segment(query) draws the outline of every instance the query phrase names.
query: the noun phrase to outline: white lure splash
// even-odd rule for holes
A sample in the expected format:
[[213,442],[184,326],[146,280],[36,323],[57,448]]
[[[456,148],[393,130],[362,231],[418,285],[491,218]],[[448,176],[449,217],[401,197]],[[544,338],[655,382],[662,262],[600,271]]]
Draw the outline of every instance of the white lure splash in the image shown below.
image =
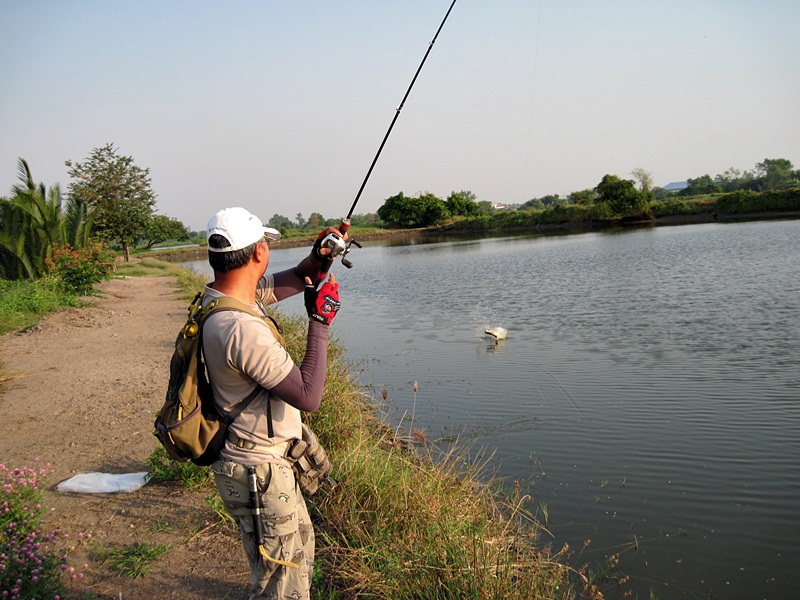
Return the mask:
[[485,333],[495,338],[496,341],[503,340],[507,338],[508,333],[506,329],[502,327],[496,326],[498,327],[488,327],[485,329]]

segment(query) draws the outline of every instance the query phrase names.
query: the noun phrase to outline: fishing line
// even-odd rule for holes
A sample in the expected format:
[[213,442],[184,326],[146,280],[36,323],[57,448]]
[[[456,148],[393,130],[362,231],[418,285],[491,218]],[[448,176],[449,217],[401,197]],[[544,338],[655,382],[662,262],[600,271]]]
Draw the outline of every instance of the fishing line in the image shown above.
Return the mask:
[[[583,415],[574,399],[556,377],[549,371],[540,365],[535,364],[532,360],[525,358],[521,359],[532,367],[546,374],[557,388],[563,393],[578,416],[582,421]],[[553,407],[552,403],[548,402],[551,408]]]
[[[411,91],[436,41],[456,2],[453,0],[448,9],[425,53],[400,103],[396,109],[394,116],[372,161],[364,179],[346,216],[341,222],[338,229],[342,235],[346,234],[350,225],[350,220],[383,149]],[[354,239],[346,243],[338,234],[331,233],[322,240],[321,247],[330,249],[329,258],[324,261],[318,277],[319,282],[326,276],[336,256],[341,255],[343,265],[349,269],[353,265],[344,257],[349,253],[351,245],[362,246]]]
[[390,134],[419,75],[440,33],[457,0],[453,0],[427,49],[424,56],[417,69],[417,70],[400,103],[396,109],[395,114],[372,162],[345,219],[349,223],[351,217],[374,168]]

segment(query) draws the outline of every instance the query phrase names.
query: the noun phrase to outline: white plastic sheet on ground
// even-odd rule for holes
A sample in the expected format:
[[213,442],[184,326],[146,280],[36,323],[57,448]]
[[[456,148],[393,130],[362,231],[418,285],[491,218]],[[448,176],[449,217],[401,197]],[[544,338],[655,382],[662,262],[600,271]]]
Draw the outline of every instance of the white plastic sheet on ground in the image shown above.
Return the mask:
[[93,472],[79,474],[58,484],[55,488],[60,492],[89,493],[119,493],[136,491],[146,483],[148,478],[148,472],[142,472],[118,474]]

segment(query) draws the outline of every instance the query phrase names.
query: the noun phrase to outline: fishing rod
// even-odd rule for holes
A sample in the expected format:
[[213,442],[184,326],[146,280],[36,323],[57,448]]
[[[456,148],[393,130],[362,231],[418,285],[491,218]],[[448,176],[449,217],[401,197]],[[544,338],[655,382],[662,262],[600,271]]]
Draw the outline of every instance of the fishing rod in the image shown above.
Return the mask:
[[426,51],[400,103],[396,109],[394,116],[360,187],[346,217],[341,222],[338,229],[342,236],[332,233],[328,234],[321,242],[321,247],[327,248],[331,251],[324,263],[319,276],[320,281],[325,277],[336,257],[341,256],[342,264],[348,268],[352,268],[352,263],[344,257],[350,252],[352,244],[361,249],[361,244],[354,240],[344,241],[343,237],[348,231],[350,224],[350,220],[376,164],[408,97],[436,41],[456,2],[453,0]]

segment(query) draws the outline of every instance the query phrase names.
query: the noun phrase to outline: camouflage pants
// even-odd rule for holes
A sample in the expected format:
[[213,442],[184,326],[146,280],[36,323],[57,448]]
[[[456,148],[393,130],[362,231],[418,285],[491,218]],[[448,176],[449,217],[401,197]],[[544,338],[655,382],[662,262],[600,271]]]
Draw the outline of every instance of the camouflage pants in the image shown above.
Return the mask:
[[252,514],[249,504],[249,485],[247,468],[231,461],[219,460],[211,466],[218,491],[226,509],[237,521],[251,571],[251,584],[247,600],[309,600],[314,557],[314,532],[304,499],[296,483],[293,470],[287,466],[268,463],[255,468],[264,509],[261,516],[264,548],[270,557],[297,564],[298,569],[279,565],[262,557],[255,543]]

